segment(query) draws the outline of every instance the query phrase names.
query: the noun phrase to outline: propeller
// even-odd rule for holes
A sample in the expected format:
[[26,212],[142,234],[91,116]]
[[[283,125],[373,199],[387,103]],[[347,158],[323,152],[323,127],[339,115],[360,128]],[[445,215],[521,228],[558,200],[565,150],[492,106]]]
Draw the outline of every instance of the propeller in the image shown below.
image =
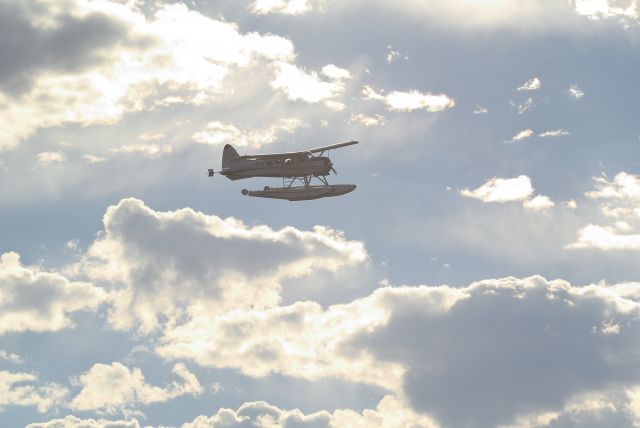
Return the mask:
[[334,167],[332,165],[331,168],[330,168],[332,172],[336,175],[338,175],[338,174]]

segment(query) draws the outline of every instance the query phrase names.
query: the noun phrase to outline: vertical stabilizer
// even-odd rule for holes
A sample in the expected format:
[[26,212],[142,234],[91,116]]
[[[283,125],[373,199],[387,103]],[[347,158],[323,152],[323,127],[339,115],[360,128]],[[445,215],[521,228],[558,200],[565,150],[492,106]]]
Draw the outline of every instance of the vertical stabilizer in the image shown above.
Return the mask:
[[224,147],[222,161],[222,168],[228,168],[233,160],[238,157],[239,157],[239,155],[235,149],[230,145],[226,144]]

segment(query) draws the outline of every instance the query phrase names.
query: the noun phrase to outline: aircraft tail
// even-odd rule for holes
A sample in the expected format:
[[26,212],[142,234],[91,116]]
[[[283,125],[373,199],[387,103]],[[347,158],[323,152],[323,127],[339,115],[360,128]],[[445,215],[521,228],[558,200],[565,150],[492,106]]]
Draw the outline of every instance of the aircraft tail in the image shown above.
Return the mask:
[[238,153],[231,145],[227,144],[224,147],[222,161],[222,167],[223,169],[229,167],[231,162],[240,155]]

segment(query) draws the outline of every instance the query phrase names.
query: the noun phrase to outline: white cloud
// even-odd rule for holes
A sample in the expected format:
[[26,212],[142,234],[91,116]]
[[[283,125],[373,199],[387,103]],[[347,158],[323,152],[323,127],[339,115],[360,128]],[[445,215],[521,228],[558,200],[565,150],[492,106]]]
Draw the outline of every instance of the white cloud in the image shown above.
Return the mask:
[[[327,376],[378,385],[406,398],[415,411],[431,415],[443,426],[499,426],[531,412],[561,411],[564,403],[587,392],[625,389],[640,383],[640,376],[633,375],[634,360],[625,357],[640,345],[640,284],[574,286],[564,281],[551,281],[535,276],[523,279],[509,278],[486,280],[463,287],[382,287],[363,299],[325,308],[308,301],[262,311],[237,310],[218,317],[203,309],[185,324],[168,328],[157,349],[164,358],[190,359],[203,366],[236,369],[249,376],[260,377],[275,373],[313,380]],[[467,346],[473,346],[473,352],[464,352]]]
[[555,130],[551,130],[543,132],[538,135],[539,137],[544,138],[562,136],[570,135],[570,132],[567,131],[563,129],[557,129]]
[[249,9],[252,13],[260,15],[270,14],[299,15],[307,13],[312,10],[312,5],[311,0],[255,0],[249,7]]
[[492,178],[481,186],[473,190],[466,189],[462,189],[458,192],[463,196],[478,199],[484,202],[503,202],[524,200],[528,200],[533,194],[534,190],[532,186],[530,178],[524,175],[508,179],[498,178]]
[[0,409],[7,406],[35,406],[38,412],[43,413],[54,407],[62,404],[65,400],[68,394],[68,390],[60,385],[52,383],[48,383],[43,385],[34,385],[33,383],[37,381],[37,375],[30,373],[0,371]]
[[620,172],[614,177],[613,181],[609,181],[605,178],[599,177],[594,178],[596,189],[585,194],[590,198],[595,199],[600,199],[626,201],[636,204],[640,204],[640,175],[631,174],[624,172]]
[[293,64],[282,62],[276,63],[276,76],[271,82],[272,88],[283,92],[289,100],[300,100],[309,103],[313,103],[324,102],[329,108],[340,110],[343,105],[335,99],[343,95],[345,88],[344,78],[335,78],[336,70],[332,68],[324,70],[334,75],[329,82],[320,79],[316,72],[307,73]]
[[601,226],[590,224],[578,231],[578,236],[577,241],[566,246],[569,249],[578,249],[593,248],[603,250],[640,250],[640,234],[620,234],[616,228],[607,226]]
[[555,206],[555,204],[549,197],[542,195],[538,195],[531,199],[523,201],[523,207],[536,211],[543,211],[541,212],[547,211]]
[[225,408],[220,409],[214,416],[199,416],[190,423],[183,424],[182,428],[189,428],[244,427],[251,426],[263,428],[288,427],[336,427],[367,428],[371,427],[394,428],[416,427],[427,428],[434,428],[438,426],[434,421],[426,416],[418,414],[393,396],[386,396],[380,401],[375,409],[366,409],[361,412],[345,409],[339,409],[331,413],[327,411],[321,411],[307,415],[298,410],[284,410],[262,401],[245,403],[236,410]]
[[487,108],[483,106],[476,106],[476,107],[473,112],[473,114],[478,114],[476,115],[483,114],[488,114],[488,108]]
[[77,251],[79,248],[80,241],[77,239],[72,239],[68,241],[67,241],[64,246],[66,250],[75,251]]
[[106,161],[106,158],[88,154],[86,154],[82,156],[83,159],[90,164],[100,163]]
[[139,139],[145,141],[157,141],[162,139],[166,137],[166,135],[162,133],[143,133],[139,135]]
[[172,146],[166,144],[162,145],[153,143],[151,144],[138,144],[124,145],[114,149],[110,149],[111,152],[118,153],[140,153],[145,155],[150,158],[155,159],[163,155],[173,152]]
[[[332,412],[322,410],[314,413],[306,414],[297,409],[285,410],[262,401],[248,402],[243,404],[236,410],[221,407],[213,416],[198,416],[193,421],[182,424],[180,428],[227,428],[254,427],[259,428],[310,427],[335,427],[368,428],[372,427],[393,428],[417,427],[424,428],[438,428],[437,424],[427,416],[418,414],[407,405],[391,395],[384,397],[377,405],[375,409],[366,409],[360,412],[349,409],[338,409]],[[128,421],[112,421],[101,419],[82,419],[72,416],[67,416],[63,419],[56,419],[46,422],[30,424],[25,428],[140,428],[139,422],[135,419]]]
[[532,129],[527,129],[521,131],[510,139],[508,142],[514,142],[519,141],[530,138],[534,136],[534,133]]
[[[191,359],[200,365],[221,368],[236,368],[249,377],[263,377],[272,374],[280,374],[311,380],[327,377],[343,378],[353,381],[377,384],[392,389],[397,389],[401,383],[403,369],[400,365],[377,362],[368,355],[363,354],[356,357],[337,353],[343,340],[356,332],[385,323],[388,315],[380,299],[384,298],[384,291],[379,292],[372,297],[345,305],[334,305],[325,310],[316,302],[297,302],[289,306],[269,308],[263,311],[249,310],[235,310],[215,317],[204,307],[191,311],[191,320],[181,325],[168,328],[156,350],[162,356],[169,359]],[[237,332],[243,332],[242,340],[238,340]]]
[[571,97],[572,96],[574,98],[579,99],[583,97],[585,95],[583,91],[579,89],[577,84],[572,84],[574,85],[571,85],[568,91]]
[[[466,1],[460,2],[445,0],[410,0],[399,2],[368,0],[356,4],[364,4],[369,8],[379,8],[388,14],[401,14],[403,19],[412,20],[452,31],[466,31],[470,32],[507,30],[519,33],[556,33],[589,31],[590,27],[586,26],[582,16],[599,16],[603,18],[617,18],[632,22],[640,16],[637,3],[632,0],[565,0],[558,1],[520,0],[516,2],[509,0]],[[590,11],[583,4],[605,5]],[[331,5],[336,8],[344,3],[332,1]],[[599,14],[599,8],[604,12]]]
[[0,360],[3,360],[9,362],[13,364],[21,364],[24,360],[18,355],[4,350],[0,350]]
[[397,50],[393,50],[391,46],[387,46],[388,52],[386,58],[387,63],[391,64],[393,62],[397,60],[402,60],[400,59],[407,61],[409,60],[408,56],[402,54],[398,51]]
[[44,272],[36,268],[30,268],[22,265],[18,254],[11,252],[0,255],[0,336],[9,332],[38,331],[55,331],[72,326],[71,314],[76,311],[96,310],[99,305],[106,300],[106,293],[101,289],[85,282],[72,282],[59,274]]
[[117,328],[133,328],[137,323],[144,332],[158,327],[158,319],[161,315],[168,320],[174,320],[196,307],[205,307],[213,314],[250,307],[263,308],[277,305],[280,299],[281,281],[324,270],[333,272],[345,266],[355,266],[367,261],[367,254],[362,243],[345,239],[341,232],[317,225],[312,231],[301,231],[291,227],[276,230],[260,225],[249,227],[234,218],[223,219],[187,209],[170,212],[155,212],[136,199],[125,199],[108,209],[103,219],[105,231],[91,246],[79,269],[97,281],[108,281],[115,287],[114,304],[110,311],[109,321]]
[[339,80],[348,79],[352,78],[350,71],[336,66],[332,64],[328,64],[321,69],[321,73],[325,76],[331,79],[335,79]]
[[41,152],[36,155],[37,164],[41,165],[45,165],[53,163],[59,163],[67,161],[64,153],[60,152]]
[[[235,24],[209,18],[180,4],[163,5],[147,18],[137,8],[111,2],[96,2],[84,0],[70,0],[64,8],[31,8],[40,15],[31,18],[45,22],[51,27],[64,29],[66,23],[99,18],[109,30],[108,36],[91,38],[105,41],[88,43],[86,49],[100,52],[101,61],[88,62],[80,68],[63,67],[34,75],[30,85],[18,99],[0,91],[0,112],[4,118],[0,134],[0,150],[13,147],[39,128],[75,123],[83,125],[115,123],[123,114],[177,102],[201,104],[211,101],[227,91],[222,81],[236,70],[256,66],[263,62],[290,60],[294,58],[293,45],[289,40],[276,36],[253,33],[241,34]],[[48,31],[37,25],[31,31]],[[102,29],[92,28],[97,34]]]
[[79,376],[77,383],[82,389],[69,403],[70,408],[77,411],[97,410],[109,414],[113,414],[126,411],[134,408],[141,404],[148,404],[167,401],[186,394],[197,395],[202,394],[202,387],[195,376],[182,364],[176,364],[172,371],[181,379],[164,388],[147,384],[143,375],[139,368],[130,369],[117,361],[109,365],[103,364],[94,364],[89,371]]
[[541,88],[541,82],[539,78],[535,77],[531,79],[522,84],[521,86],[516,89],[519,91],[535,91]]
[[565,201],[564,204],[567,208],[574,210],[576,209],[578,205],[576,201],[572,199]]
[[81,419],[71,415],[69,415],[61,419],[55,419],[45,422],[32,423],[26,426],[26,428],[139,428],[141,427],[139,423],[136,419],[130,420],[120,420],[90,419]]
[[394,111],[411,111],[419,109],[423,109],[432,112],[436,112],[445,110],[455,106],[455,100],[444,94],[433,94],[429,92],[423,93],[417,90],[411,90],[407,92],[394,91],[386,95],[377,92],[369,86],[365,85],[362,91],[364,99],[373,100],[379,100],[384,102],[389,110]]
[[298,119],[293,118],[289,119],[280,119],[268,128],[247,130],[242,130],[233,125],[216,121],[209,122],[206,126],[204,130],[193,134],[192,137],[198,143],[215,145],[230,144],[240,147],[244,147],[259,148],[264,145],[269,144],[277,140],[282,133],[292,133],[301,127],[306,126],[306,124]]
[[592,19],[613,18],[625,18],[636,19],[640,18],[640,6],[636,0],[575,0],[575,9],[578,14],[586,16]]
[[528,97],[522,104],[519,104],[513,101],[510,102],[511,106],[517,110],[518,114],[523,114],[535,108],[535,105],[532,97]]
[[356,123],[366,126],[379,126],[384,125],[385,121],[385,116],[378,114],[371,116],[359,113],[359,114],[353,113],[350,117],[349,124]]
[[640,234],[637,230],[640,217],[640,176],[620,171],[611,181],[603,177],[594,177],[595,189],[585,193],[588,198],[602,201],[599,206],[601,213],[606,217],[613,219],[613,224],[609,226],[604,226],[589,224],[578,231],[577,241],[565,247],[571,249],[578,249],[591,248],[603,250],[640,250]]

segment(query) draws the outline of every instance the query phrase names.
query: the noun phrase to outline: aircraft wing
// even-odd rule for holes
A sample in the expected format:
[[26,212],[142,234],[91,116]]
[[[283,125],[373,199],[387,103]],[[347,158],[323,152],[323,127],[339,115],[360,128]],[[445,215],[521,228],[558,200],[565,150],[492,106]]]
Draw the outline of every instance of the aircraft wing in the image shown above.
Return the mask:
[[319,153],[325,151],[339,148],[344,147],[351,145],[358,144],[358,141],[349,141],[345,142],[336,144],[307,150],[303,150],[298,152],[291,152],[268,154],[248,155],[242,156],[243,158],[264,159],[274,159],[294,157],[297,155],[302,155],[308,153]]
[[311,153],[316,153],[325,151],[344,147],[356,144],[358,144],[358,141],[347,141],[349,142],[345,142],[327,146],[316,148],[309,150],[307,151]]

